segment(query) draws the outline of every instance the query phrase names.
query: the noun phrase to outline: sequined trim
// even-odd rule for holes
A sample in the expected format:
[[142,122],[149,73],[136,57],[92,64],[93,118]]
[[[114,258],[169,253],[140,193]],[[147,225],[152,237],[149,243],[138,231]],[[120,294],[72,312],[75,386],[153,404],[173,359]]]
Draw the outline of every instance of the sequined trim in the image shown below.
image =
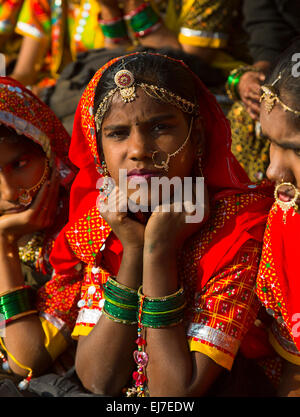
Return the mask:
[[0,111],[0,124],[8,125],[12,127],[20,135],[24,135],[30,138],[36,142],[41,145],[48,158],[51,159],[51,154],[50,139],[43,132],[27,121],[9,112],[4,111]]
[[29,24],[22,22],[19,21],[17,24],[16,29],[17,27],[17,32],[21,32],[21,34],[27,34],[39,39],[44,37],[44,34],[39,30],[33,26]]
[[284,336],[280,330],[278,325],[275,321],[272,323],[271,330],[272,334],[273,334],[277,341],[284,350],[295,355],[300,356],[300,353],[297,348],[294,342],[293,341],[286,338]]
[[218,32],[209,32],[207,31],[190,29],[185,27],[181,27],[180,32],[183,35],[187,37],[199,37],[213,39],[221,39],[226,40],[228,39],[228,35],[224,33]]
[[240,341],[227,334],[226,334],[221,331],[199,323],[191,323],[187,330],[187,336],[203,340],[221,348],[235,355],[238,350],[240,343]]
[[49,322],[54,326],[62,333],[65,338],[69,338],[71,333],[65,322],[58,317],[56,317],[45,312],[40,312],[40,316]]

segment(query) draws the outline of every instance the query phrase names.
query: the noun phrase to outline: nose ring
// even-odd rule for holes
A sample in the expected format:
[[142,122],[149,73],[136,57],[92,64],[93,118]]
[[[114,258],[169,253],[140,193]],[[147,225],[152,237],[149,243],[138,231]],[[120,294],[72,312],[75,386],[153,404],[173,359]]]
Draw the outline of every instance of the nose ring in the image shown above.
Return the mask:
[[[288,182],[282,182],[276,186],[274,192],[274,196],[276,203],[276,205],[280,207],[283,212],[283,222],[286,223],[286,216],[288,211],[293,207],[294,211],[293,216],[298,210],[298,206],[296,203],[300,195],[300,193],[298,190],[292,183]],[[292,187],[292,188],[294,192],[294,197],[289,201],[282,201],[279,197],[279,189],[284,186],[288,187]]]

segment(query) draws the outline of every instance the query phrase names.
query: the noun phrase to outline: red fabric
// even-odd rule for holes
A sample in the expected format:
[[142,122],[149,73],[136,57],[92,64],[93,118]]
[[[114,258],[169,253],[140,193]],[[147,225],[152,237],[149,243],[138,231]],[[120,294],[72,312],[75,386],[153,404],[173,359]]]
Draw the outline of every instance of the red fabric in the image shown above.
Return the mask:
[[[276,270],[276,274],[281,290],[286,312],[289,318],[289,326],[294,340],[299,351],[300,351],[300,334],[299,330],[300,314],[300,300],[299,296],[300,292],[299,267],[299,247],[300,241],[299,237],[300,223],[300,214],[293,215],[291,210],[287,213],[286,224],[284,224],[282,217],[283,213],[279,207],[273,216],[270,233],[271,239],[272,255]],[[294,331],[292,330],[295,324]],[[282,302],[281,307],[284,306]]]
[[61,163],[63,163],[66,175],[61,182],[65,185],[69,184],[74,177],[74,173],[70,173],[77,170],[75,168],[68,159],[68,152],[70,144],[70,137],[62,124],[51,109],[29,90],[17,81],[9,77],[0,77],[0,90],[1,94],[0,109],[0,123],[19,131],[25,131],[25,136],[34,141],[44,148],[40,137],[33,135],[29,125],[37,129],[47,137],[46,141],[49,145],[51,149],[51,154],[59,171],[61,167]]
[[[100,163],[97,151],[95,122],[91,114],[93,109],[95,89],[104,71],[120,57],[109,62],[96,73],[86,89],[81,99],[76,113],[72,139],[69,156],[71,160],[80,170],[72,186],[70,208],[70,222],[61,233],[52,254],[51,260],[56,270],[62,273],[71,266],[78,264],[78,259],[68,244],[66,234],[74,222],[95,205],[98,193],[95,186],[99,175],[96,170],[96,164]],[[213,95],[206,88],[198,78],[191,72],[199,86],[200,95],[198,99],[198,103],[205,126],[206,148],[203,169],[206,184],[213,202],[232,194],[262,192],[273,193],[269,186],[253,187],[246,174],[231,152],[231,138],[230,125]],[[263,230],[269,208],[272,202],[272,198],[267,198],[262,202],[254,203],[228,224],[223,230],[218,233],[200,263],[199,272],[201,287],[206,283],[212,272],[232,259],[244,242],[252,236],[261,242],[263,237]],[[168,58],[179,64],[184,66],[183,62]]]
[[[9,77],[0,77],[0,124],[14,129],[19,133],[24,135],[42,147],[50,161],[55,164],[60,175],[60,182],[62,186],[60,192],[60,204],[57,209],[56,218],[49,230],[47,230],[42,254],[50,252],[52,247],[54,235],[66,224],[68,213],[68,190],[75,175],[76,169],[68,159],[68,154],[71,138],[60,121],[51,109],[29,90],[17,81]],[[47,272],[48,263],[43,262],[39,266],[43,274]]]

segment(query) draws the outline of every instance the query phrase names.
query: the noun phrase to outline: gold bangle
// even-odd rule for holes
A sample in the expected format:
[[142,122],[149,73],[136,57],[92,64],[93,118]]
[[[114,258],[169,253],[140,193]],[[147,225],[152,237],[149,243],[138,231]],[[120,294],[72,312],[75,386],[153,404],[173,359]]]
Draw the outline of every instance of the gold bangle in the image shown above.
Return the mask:
[[129,287],[125,285],[118,282],[115,277],[109,276],[107,280],[108,281],[113,285],[114,285],[119,288],[123,290],[128,291],[132,293],[137,293],[137,290]]
[[184,290],[183,287],[182,287],[174,293],[166,296],[160,297],[151,297],[145,296],[142,292],[142,286],[140,286],[138,292],[138,294],[139,298],[144,297],[148,300],[146,301],[165,301],[165,300],[177,297],[179,295],[183,294]]

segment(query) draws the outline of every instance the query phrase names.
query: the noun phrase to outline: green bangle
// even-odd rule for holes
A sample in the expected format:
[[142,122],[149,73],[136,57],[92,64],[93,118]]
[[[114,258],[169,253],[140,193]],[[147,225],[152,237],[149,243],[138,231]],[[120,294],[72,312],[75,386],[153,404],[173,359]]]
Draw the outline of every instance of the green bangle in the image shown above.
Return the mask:
[[241,77],[247,72],[259,72],[261,71],[257,68],[253,66],[241,66],[237,68],[236,68],[230,72],[225,85],[227,94],[230,99],[234,101],[239,100],[240,100],[240,98],[238,90],[238,85]]
[[6,321],[13,319],[15,317],[20,317],[23,313],[32,312],[36,312],[35,305],[35,292],[31,287],[27,286],[22,287],[0,295],[0,313]]
[[138,298],[137,290],[133,289],[122,284],[117,282],[114,277],[109,277],[107,281],[103,286],[104,292],[105,304],[104,302],[103,312],[112,320],[126,324],[133,324],[137,322]]
[[119,283],[114,279],[110,276],[107,281],[103,286],[104,292],[104,294],[116,302],[120,302],[123,304],[133,304],[137,306],[138,304],[138,297],[137,290],[128,287],[124,285]]
[[129,21],[130,26],[133,32],[135,37],[141,37],[146,35],[152,32],[156,26],[160,22],[160,18],[150,5],[145,3],[138,8],[136,13],[134,12],[124,16],[124,19]]
[[186,304],[184,292],[183,288],[181,288],[176,292],[168,296],[155,298],[144,296],[142,293],[142,287],[140,287],[138,293],[140,301],[140,305],[142,306],[140,317],[140,322],[142,326],[146,327],[150,327],[157,328],[166,327],[175,325],[179,323],[183,320],[184,311]]
[[107,300],[106,299],[102,311],[108,316],[115,321],[120,322],[127,324],[133,324],[137,323],[137,313],[136,309],[133,310],[131,309],[120,307],[112,303]]
[[103,34],[105,37],[115,41],[115,42],[119,42],[120,41],[128,38],[127,28],[126,24],[122,18],[118,18],[111,21],[99,20],[99,23],[102,30]]

